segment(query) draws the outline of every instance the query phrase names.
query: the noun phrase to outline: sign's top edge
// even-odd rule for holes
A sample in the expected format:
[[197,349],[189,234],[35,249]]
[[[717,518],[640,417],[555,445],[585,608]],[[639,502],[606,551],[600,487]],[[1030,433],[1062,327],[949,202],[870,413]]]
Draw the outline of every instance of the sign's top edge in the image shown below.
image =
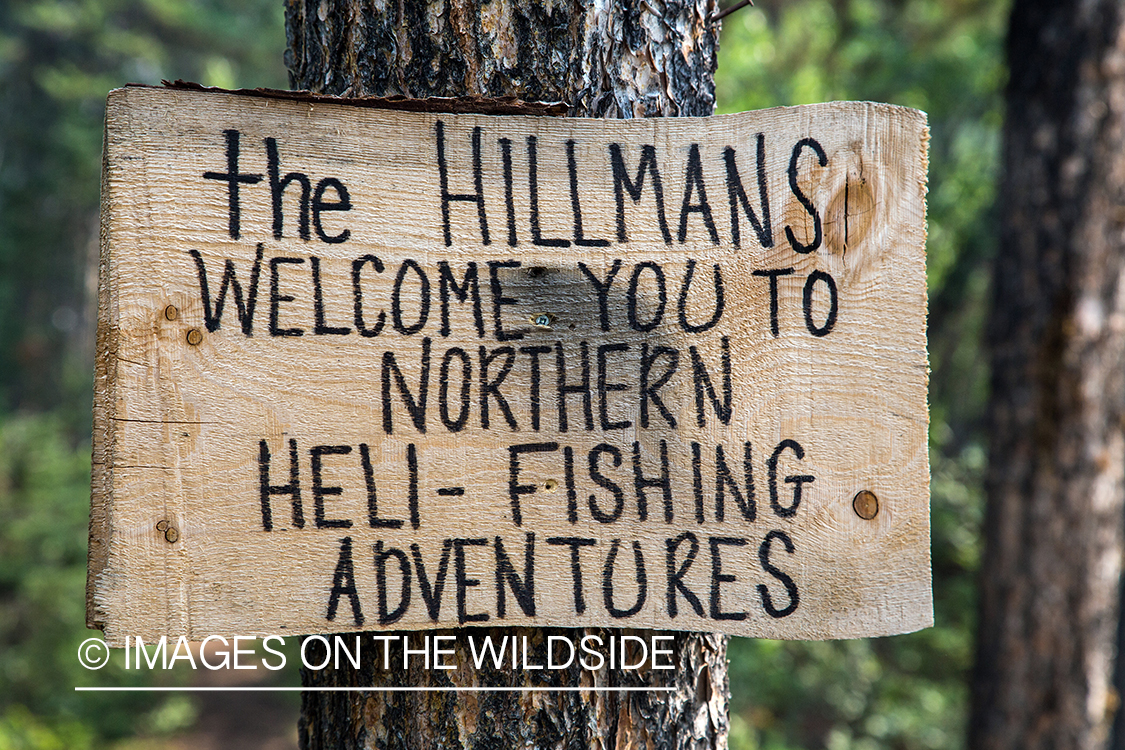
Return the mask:
[[284,90],[264,88],[230,90],[181,80],[163,81],[161,86],[131,83],[122,89],[140,89],[202,92],[313,103],[324,103],[348,106],[425,113],[546,116],[566,116],[571,106],[564,102],[529,102],[513,97],[493,97],[475,96],[414,99],[399,95],[387,97],[341,97],[319,94],[305,90]]
[[[296,91],[263,88],[231,90],[178,80],[174,82],[164,81],[162,86],[131,83],[110,93],[135,89],[144,89],[158,91],[187,91],[355,107],[430,114],[459,114],[489,116],[566,117],[571,107],[567,102],[529,102],[513,97],[498,98],[477,96],[413,99],[402,96],[349,98],[324,95],[302,90]],[[860,105],[886,111],[913,114],[927,124],[928,116],[924,111],[895,104],[866,101],[831,101],[815,104],[775,107],[756,111],[763,112],[805,108],[833,107],[843,105]],[[708,120],[740,115],[745,113],[727,113],[708,117],[673,118],[677,120]]]

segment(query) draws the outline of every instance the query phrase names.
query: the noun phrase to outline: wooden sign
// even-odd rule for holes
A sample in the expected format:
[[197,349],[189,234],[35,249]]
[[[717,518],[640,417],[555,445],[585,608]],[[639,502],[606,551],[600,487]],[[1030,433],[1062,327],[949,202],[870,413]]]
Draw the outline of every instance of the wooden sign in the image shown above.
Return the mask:
[[925,212],[927,127],[923,113],[880,104],[835,103],[695,119],[602,120],[412,113],[269,97],[132,87],[109,96],[105,141],[88,614],[112,644],[126,637],[288,634],[488,624],[674,628],[779,638],[842,638],[899,633],[931,625],[928,510]]

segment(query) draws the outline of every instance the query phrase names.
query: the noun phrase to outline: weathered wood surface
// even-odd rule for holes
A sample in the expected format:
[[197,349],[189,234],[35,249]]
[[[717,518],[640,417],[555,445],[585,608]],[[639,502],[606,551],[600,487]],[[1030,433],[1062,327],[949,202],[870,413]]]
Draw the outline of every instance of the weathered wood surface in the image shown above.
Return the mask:
[[[126,636],[296,633],[490,624],[677,628],[785,638],[837,638],[904,632],[930,625],[924,234],[926,124],[921,113],[883,105],[843,102],[699,119],[620,121],[406,113],[212,93],[131,88],[111,93],[107,113],[88,617],[115,644]],[[223,285],[228,261],[239,284]],[[299,503],[290,490],[294,455]],[[664,216],[653,188],[658,170]]]

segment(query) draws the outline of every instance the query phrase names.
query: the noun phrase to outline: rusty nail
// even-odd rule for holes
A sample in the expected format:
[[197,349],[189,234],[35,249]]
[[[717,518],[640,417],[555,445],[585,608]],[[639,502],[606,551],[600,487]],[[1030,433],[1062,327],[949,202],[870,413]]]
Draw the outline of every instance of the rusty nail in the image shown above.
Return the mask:
[[865,520],[871,520],[875,518],[879,511],[879,502],[877,496],[872,492],[868,490],[861,490],[854,496],[852,504],[854,512],[861,518]]
[[161,532],[166,531],[169,527],[168,520],[160,520],[156,525],[156,529]]
[[550,328],[554,318],[550,313],[541,313],[533,317],[532,321],[537,327],[546,329]]
[[164,535],[166,540],[170,543],[175,543],[179,538],[179,534],[178,530],[174,527],[169,526],[165,531]]
[[203,338],[202,333],[197,328],[192,328],[187,332],[186,339],[189,345],[196,346],[202,342]]
[[164,312],[164,317],[169,321],[175,321],[178,317],[179,312],[177,308],[173,305],[170,304],[165,307]]

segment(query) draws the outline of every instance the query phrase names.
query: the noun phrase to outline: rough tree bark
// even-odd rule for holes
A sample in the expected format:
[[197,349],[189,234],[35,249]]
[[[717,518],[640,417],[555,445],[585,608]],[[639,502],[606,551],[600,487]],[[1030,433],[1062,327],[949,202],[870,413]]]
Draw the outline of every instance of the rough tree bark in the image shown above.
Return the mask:
[[[287,0],[287,63],[292,87],[339,96],[453,97],[470,95],[568,102],[572,117],[704,116],[713,113],[718,24],[710,20],[716,0],[650,0],[646,2],[607,3],[590,0],[397,0]],[[675,670],[541,672],[487,669],[478,671],[463,660],[454,672],[380,670],[373,649],[366,649],[361,670],[329,670],[303,673],[305,686],[474,685],[543,687],[662,686],[675,688],[673,693],[387,693],[304,693],[300,735],[303,748],[476,748],[553,747],[722,748],[726,746],[728,688],[725,637],[675,632]],[[527,638],[540,650],[535,656],[541,664],[546,635],[565,631],[510,628],[502,632]],[[627,631],[589,631],[605,638]],[[411,633],[416,648],[426,634]]]
[[1000,253],[995,266],[995,299],[990,330],[992,357],[991,446],[981,611],[970,736],[971,748],[1104,748],[1118,699],[1111,687],[1122,557],[1125,442],[1125,74],[1124,7],[1116,0],[1015,0],[1008,49],[1011,74],[1007,97]]

